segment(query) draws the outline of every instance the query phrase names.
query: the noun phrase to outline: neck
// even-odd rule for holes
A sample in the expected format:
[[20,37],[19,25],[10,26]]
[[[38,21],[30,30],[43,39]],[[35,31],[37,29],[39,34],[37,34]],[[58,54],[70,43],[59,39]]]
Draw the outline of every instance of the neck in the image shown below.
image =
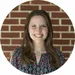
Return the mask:
[[34,43],[36,42],[33,43],[34,47],[34,53],[42,53],[46,52],[44,42]]

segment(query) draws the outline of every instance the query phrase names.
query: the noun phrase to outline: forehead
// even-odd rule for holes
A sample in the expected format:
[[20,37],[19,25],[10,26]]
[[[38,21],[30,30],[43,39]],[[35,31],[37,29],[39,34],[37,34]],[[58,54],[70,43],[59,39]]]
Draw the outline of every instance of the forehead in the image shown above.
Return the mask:
[[44,16],[40,15],[36,15],[34,16],[30,19],[35,18],[44,18]]
[[30,22],[36,22],[34,21],[38,22],[37,21],[43,22],[41,21],[46,22],[46,20],[43,16],[39,15],[35,15],[37,16],[33,16],[30,20]]

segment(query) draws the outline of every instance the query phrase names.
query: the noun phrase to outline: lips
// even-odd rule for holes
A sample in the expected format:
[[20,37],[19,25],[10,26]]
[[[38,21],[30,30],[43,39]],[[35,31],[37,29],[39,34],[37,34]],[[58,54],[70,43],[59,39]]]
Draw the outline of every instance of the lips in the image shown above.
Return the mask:
[[34,34],[35,37],[40,38],[44,35],[41,34]]

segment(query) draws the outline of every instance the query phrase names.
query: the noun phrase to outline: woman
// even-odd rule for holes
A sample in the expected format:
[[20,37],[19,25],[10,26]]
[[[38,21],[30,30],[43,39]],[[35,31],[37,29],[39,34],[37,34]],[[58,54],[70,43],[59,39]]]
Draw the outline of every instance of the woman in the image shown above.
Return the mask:
[[25,26],[24,32],[24,36],[23,43],[21,47],[16,49],[14,53],[12,58],[12,62],[11,62],[13,66],[14,66],[18,69],[24,72],[31,74],[39,75],[48,73],[53,71],[57,69],[62,65],[64,64],[64,57],[62,53],[58,50],[53,48],[53,44],[52,41],[53,37],[53,33],[51,21],[49,16],[48,13],[43,10],[36,10],[32,11],[29,15],[27,19],[27,22]]

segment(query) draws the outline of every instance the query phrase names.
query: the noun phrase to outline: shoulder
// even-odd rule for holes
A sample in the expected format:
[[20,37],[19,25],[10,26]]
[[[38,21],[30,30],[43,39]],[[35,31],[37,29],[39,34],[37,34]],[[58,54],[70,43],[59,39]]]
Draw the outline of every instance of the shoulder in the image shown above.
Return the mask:
[[58,56],[64,56],[63,53],[63,52],[56,48],[54,48],[54,50]]
[[56,49],[54,49],[56,53],[59,58],[60,62],[60,65],[64,64],[65,60],[65,58],[63,54],[63,52],[58,49],[54,48]]
[[17,47],[13,52],[13,56],[19,56],[21,54],[22,48],[21,47]]
[[20,48],[22,47],[19,47],[15,49],[12,54],[11,61],[12,62],[16,62],[16,59],[20,59],[22,49]]
[[20,59],[21,51],[21,47],[19,47],[15,49],[12,55],[11,62],[11,64],[17,68],[18,68],[18,65],[20,65]]

